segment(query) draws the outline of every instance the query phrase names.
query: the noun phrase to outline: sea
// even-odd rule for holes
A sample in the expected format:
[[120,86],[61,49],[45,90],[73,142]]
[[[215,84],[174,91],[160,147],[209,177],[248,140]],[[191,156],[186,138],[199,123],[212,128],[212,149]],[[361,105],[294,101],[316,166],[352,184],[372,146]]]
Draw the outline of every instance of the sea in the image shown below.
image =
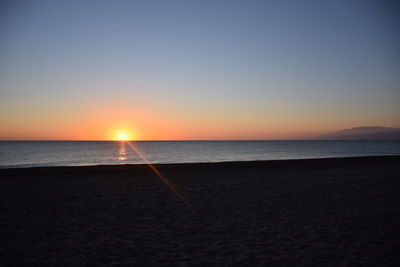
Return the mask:
[[242,161],[295,159],[348,157],[361,156],[390,155],[400,155],[400,141],[128,141],[0,141],[0,168],[15,168],[45,166],[73,166],[96,165],[159,163],[188,163]]

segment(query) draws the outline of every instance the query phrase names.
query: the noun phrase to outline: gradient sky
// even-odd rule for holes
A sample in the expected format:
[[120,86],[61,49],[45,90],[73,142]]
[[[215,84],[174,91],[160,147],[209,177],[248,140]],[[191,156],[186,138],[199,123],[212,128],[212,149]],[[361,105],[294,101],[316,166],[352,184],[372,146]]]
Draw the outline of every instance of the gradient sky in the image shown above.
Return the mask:
[[85,140],[112,139],[121,131],[127,131],[131,138],[150,140],[195,139],[272,139],[301,138],[331,131],[359,126],[377,126],[400,127],[400,101],[399,8],[387,1],[181,1],[126,1],[120,0],[110,1],[44,1],[0,1],[0,139],[76,139]]

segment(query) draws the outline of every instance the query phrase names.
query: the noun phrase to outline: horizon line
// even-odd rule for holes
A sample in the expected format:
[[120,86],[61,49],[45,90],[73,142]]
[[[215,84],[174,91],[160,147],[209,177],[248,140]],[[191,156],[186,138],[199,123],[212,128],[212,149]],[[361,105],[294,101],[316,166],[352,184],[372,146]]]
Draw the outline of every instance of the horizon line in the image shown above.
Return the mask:
[[400,141],[400,139],[322,139],[304,138],[300,139],[301,138],[297,139],[189,139],[167,140],[69,140],[65,139],[55,140],[22,139],[0,139],[0,142],[191,142],[208,141],[212,142],[213,141],[228,141],[226,142],[233,141]]
[[174,139],[155,139],[121,140],[113,140],[101,139],[97,140],[89,139],[0,139],[0,141],[49,141],[47,142],[56,141],[54,142],[61,141],[67,141],[88,142],[136,142],[134,141],[143,142],[148,142],[153,141],[160,142],[164,141],[166,142],[177,141],[283,141],[287,140],[291,141],[298,140],[319,140],[317,139]]

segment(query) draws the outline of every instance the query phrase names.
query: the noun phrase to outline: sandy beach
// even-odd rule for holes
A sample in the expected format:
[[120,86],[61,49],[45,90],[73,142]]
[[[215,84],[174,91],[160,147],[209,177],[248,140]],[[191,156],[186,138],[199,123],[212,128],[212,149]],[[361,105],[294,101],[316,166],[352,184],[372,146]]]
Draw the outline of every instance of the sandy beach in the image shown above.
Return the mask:
[[342,266],[353,265],[386,266],[400,266],[400,230],[400,156],[387,156],[383,157],[244,162],[154,165],[189,204],[190,208],[160,180],[147,165],[135,165],[9,169],[0,169],[0,265],[15,265],[24,264],[51,265],[122,264],[131,265],[228,266],[289,265]]

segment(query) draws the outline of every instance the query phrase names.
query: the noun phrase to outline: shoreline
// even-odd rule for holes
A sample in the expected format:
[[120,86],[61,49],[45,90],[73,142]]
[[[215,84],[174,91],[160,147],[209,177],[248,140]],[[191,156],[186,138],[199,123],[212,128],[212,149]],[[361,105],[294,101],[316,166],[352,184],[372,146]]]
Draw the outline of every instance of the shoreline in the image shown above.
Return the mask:
[[[371,156],[357,156],[337,157],[315,158],[284,159],[262,160],[227,161],[209,162],[194,162],[172,163],[150,163],[154,166],[173,166],[175,167],[182,166],[190,167],[210,165],[217,165],[221,166],[228,165],[270,165],[270,166],[286,164],[298,164],[321,163],[330,161],[331,163],[338,162],[349,163],[351,160],[353,164],[362,161],[388,161],[400,159],[400,155],[373,155]],[[74,168],[81,169],[109,168],[122,167],[122,168],[138,166],[139,167],[149,165],[145,163],[139,163],[137,164],[104,164],[82,165],[71,165],[47,166],[7,167],[9,166],[4,167],[0,166],[0,172],[12,170],[26,170],[49,169],[61,169],[65,170]]]
[[[159,164],[154,166],[170,183],[175,192],[170,188],[146,165],[126,165],[67,167],[44,167],[0,170],[0,245],[1,265],[99,265],[120,264],[142,266],[184,265],[211,266],[266,266],[329,265],[400,266],[400,260],[397,249],[400,245],[400,156],[367,157],[241,162],[177,164]],[[182,200],[190,204],[190,209]]]

